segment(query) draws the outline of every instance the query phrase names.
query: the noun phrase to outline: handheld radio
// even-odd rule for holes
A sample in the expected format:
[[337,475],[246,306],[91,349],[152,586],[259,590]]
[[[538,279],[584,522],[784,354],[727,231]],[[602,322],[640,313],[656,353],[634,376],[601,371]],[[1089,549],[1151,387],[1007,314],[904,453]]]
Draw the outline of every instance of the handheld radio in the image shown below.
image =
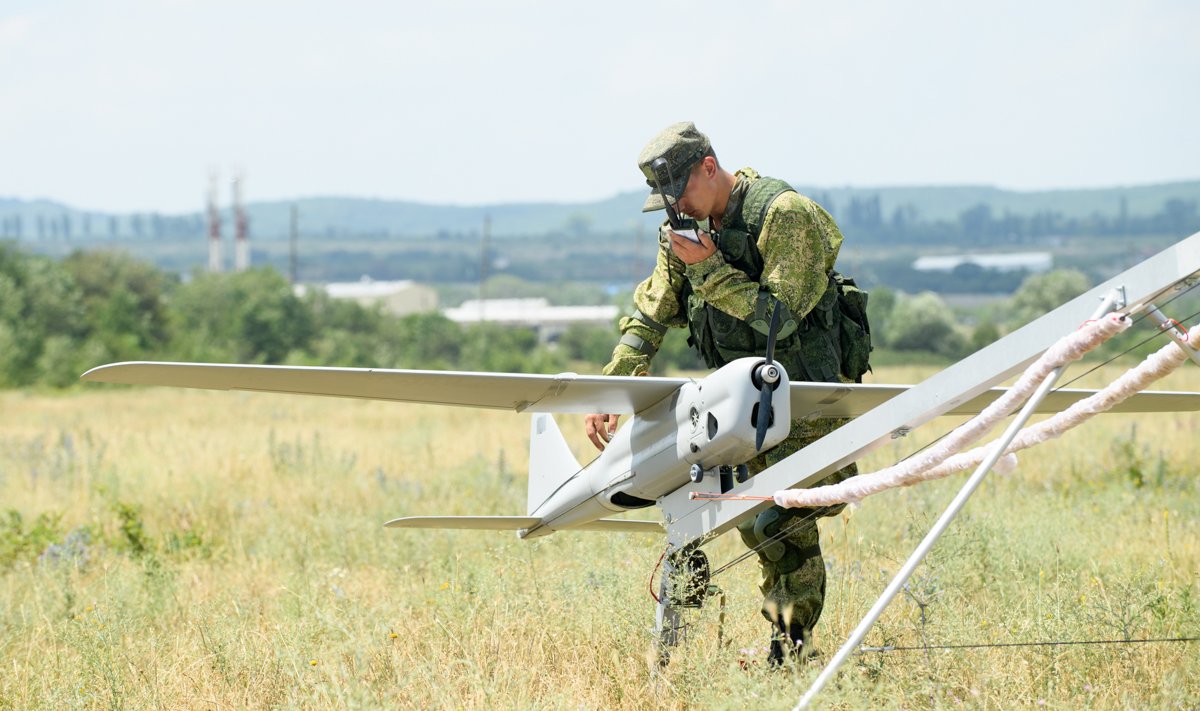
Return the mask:
[[659,157],[652,162],[650,166],[657,187],[662,198],[672,231],[700,245],[702,243],[696,233],[696,220],[681,217],[672,203],[668,198],[667,192],[663,189],[664,177],[666,178],[666,184],[671,185],[675,184],[672,172],[668,163],[665,158]]

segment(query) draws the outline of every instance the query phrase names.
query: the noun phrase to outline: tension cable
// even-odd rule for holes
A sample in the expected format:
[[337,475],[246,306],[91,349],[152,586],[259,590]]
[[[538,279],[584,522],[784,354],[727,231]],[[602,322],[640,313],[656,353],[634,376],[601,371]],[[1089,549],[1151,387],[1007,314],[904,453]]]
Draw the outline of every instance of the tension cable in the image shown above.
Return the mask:
[[1031,642],[950,644],[910,646],[885,645],[876,647],[863,646],[858,649],[859,653],[880,653],[906,651],[925,651],[936,650],[1005,648],[1051,646],[1110,645],[1123,644],[1168,643],[1184,643],[1200,641],[1200,636],[1186,637],[1126,639],[1088,640],[1073,641],[1067,640]]

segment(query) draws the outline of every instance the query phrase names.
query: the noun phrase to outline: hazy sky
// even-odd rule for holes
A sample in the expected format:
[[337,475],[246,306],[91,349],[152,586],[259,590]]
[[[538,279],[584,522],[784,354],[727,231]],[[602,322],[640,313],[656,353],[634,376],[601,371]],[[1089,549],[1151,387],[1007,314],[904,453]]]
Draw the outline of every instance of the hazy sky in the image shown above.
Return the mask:
[[249,200],[321,195],[356,195],[462,204],[599,199],[642,184],[634,161],[641,146],[664,125],[690,119],[711,136],[723,163],[815,185],[988,183],[1018,189],[1134,184],[1200,178],[1200,4],[1192,0],[946,2],[865,0],[769,2],[688,1],[310,2],[287,0],[0,0],[0,196],[47,197],[90,209],[183,211],[200,208],[211,167],[226,181],[237,166],[246,170]]

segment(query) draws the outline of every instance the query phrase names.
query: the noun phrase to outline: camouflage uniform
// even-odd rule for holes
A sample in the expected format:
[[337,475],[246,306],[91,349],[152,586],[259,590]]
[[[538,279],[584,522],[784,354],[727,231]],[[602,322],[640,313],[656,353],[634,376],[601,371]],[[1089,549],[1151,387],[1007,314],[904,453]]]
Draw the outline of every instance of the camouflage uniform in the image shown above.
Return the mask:
[[[830,278],[843,237],[827,211],[779,181],[770,181],[748,168],[739,171],[719,230],[712,233],[718,251],[703,261],[687,266],[672,252],[668,227],[661,229],[655,270],[635,291],[636,313],[620,321],[622,337],[603,373],[617,375],[645,375],[668,327],[690,327],[691,340],[714,368],[743,355],[763,355],[771,312],[777,300],[784,304],[776,356],[795,380],[842,381],[835,360],[832,369],[821,366],[821,356],[805,355],[806,343],[823,344],[808,325],[830,301]],[[826,575],[820,552],[816,517],[836,514],[842,507],[817,510],[772,508],[738,527],[745,544],[757,548],[762,570],[763,614],[780,633],[773,642],[773,657],[782,656],[781,638],[784,634],[796,644],[809,635],[822,613]],[[793,421],[789,438],[748,463],[753,475],[832,431],[846,420]],[[726,329],[735,322],[742,327],[741,344],[716,348],[703,331]],[[857,473],[853,464],[829,476],[823,483],[834,483]],[[647,210],[662,206],[656,191],[647,202]],[[785,526],[790,531],[777,542],[767,542]],[[651,143],[642,158],[662,149]],[[671,129],[695,131],[694,126],[678,124]],[[758,261],[746,259],[744,251],[757,252]],[[741,268],[747,267],[759,273],[757,280]],[[739,242],[749,239],[756,250]],[[675,194],[682,194],[684,179]]]

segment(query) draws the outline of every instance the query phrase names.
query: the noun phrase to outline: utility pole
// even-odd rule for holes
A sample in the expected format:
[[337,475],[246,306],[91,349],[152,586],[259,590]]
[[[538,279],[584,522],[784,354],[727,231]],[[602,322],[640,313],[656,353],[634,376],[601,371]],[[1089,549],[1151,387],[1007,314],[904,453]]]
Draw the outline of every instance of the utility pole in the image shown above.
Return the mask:
[[480,322],[485,321],[486,282],[489,263],[489,248],[491,221],[489,214],[485,214],[483,222],[481,246],[481,260],[479,286],[479,300]]
[[[221,237],[221,223],[220,214],[217,206],[218,198],[218,177],[216,171],[210,171],[209,182],[208,211],[209,259],[209,273],[218,273],[222,271]],[[115,217],[110,225],[115,226]]]
[[289,273],[290,275],[290,281],[293,286],[297,283],[298,261],[298,210],[297,206],[294,202],[290,211]]
[[244,271],[249,267],[250,259],[248,240],[248,226],[242,198],[242,184],[244,180],[244,173],[239,172],[233,180],[232,186],[233,190],[235,234],[235,265],[236,271]]

